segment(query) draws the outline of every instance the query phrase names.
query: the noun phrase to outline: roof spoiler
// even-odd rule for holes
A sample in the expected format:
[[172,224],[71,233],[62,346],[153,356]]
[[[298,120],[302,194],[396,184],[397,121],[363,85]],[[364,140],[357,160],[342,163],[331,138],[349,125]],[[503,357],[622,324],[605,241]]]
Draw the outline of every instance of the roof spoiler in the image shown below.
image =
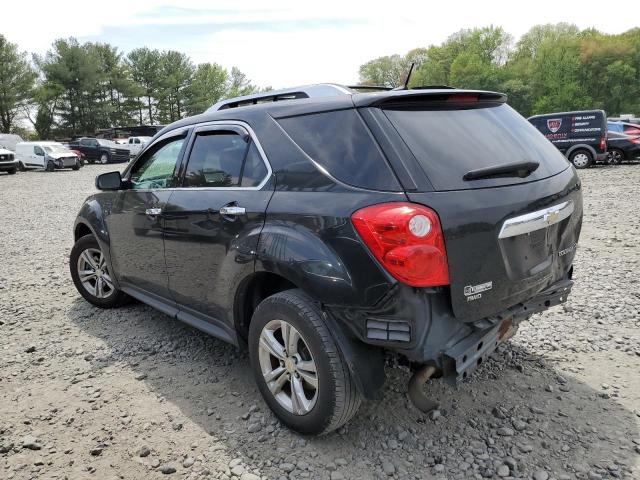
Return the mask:
[[367,102],[367,106],[373,106],[391,108],[424,108],[424,107],[441,109],[454,108],[460,108],[460,106],[466,106],[472,108],[478,106],[486,106],[506,103],[508,97],[504,94],[495,92],[460,90],[443,91],[442,89],[432,90],[412,90],[394,91],[383,93]]

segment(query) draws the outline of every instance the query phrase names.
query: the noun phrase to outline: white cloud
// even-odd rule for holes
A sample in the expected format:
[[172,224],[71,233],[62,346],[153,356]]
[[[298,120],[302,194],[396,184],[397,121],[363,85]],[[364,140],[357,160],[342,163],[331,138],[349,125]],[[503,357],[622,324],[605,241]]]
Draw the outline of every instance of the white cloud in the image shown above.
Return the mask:
[[[381,4],[338,1],[309,2],[273,0],[268,3],[254,0],[233,3],[207,0],[166,0],[160,3],[156,0],[112,0],[108,2],[61,0],[46,2],[25,0],[2,5],[2,32],[10,41],[18,43],[21,49],[44,54],[54,39],[67,36],[100,38],[109,28],[118,27],[126,33],[121,39],[107,39],[112,43],[123,46],[128,32],[144,31],[145,25],[165,26],[167,34],[163,39],[149,38],[146,46],[168,48],[172,45],[188,54],[196,61],[215,61],[227,67],[238,66],[258,85],[279,87],[296,84],[329,81],[348,83],[357,81],[357,67],[368,60],[383,55],[405,52],[412,48],[441,42],[450,34],[460,29],[492,24],[501,26],[517,38],[534,24],[564,21],[575,23],[581,28],[594,27],[609,33],[616,33],[638,26],[634,15],[620,15],[619,10],[603,8],[596,11],[580,1],[555,1],[517,2],[460,0],[454,4],[422,1],[407,1],[396,4]],[[183,38],[172,36],[171,25],[194,26],[212,25],[213,33]]]

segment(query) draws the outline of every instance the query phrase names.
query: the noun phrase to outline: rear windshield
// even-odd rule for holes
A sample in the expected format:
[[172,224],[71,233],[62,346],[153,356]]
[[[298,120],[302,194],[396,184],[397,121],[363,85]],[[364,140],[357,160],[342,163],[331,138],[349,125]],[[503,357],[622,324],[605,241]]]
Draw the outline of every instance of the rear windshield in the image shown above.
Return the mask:
[[400,186],[374,139],[358,113],[353,109],[349,109],[285,118],[277,120],[296,144],[310,157],[324,168],[335,178],[350,185],[373,190],[399,190]]
[[[557,174],[568,167],[568,163],[562,154],[531,124],[508,105],[504,104],[499,106],[451,110],[428,110],[384,109],[385,113],[413,153],[436,190],[452,190],[498,186],[533,181]],[[508,177],[464,181],[463,176],[473,170],[520,162],[539,162],[539,168],[525,178]]]

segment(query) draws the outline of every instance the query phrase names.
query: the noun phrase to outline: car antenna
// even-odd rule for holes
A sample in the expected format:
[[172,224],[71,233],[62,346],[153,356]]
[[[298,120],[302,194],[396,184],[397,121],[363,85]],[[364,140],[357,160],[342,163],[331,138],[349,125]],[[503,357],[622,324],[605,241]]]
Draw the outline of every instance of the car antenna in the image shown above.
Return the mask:
[[408,86],[411,75],[415,65],[415,62],[412,62],[411,64],[407,75],[403,86],[399,86],[393,89],[394,90],[408,90]]
[[415,65],[415,62],[412,62],[408,73],[405,80],[404,87],[403,89],[406,90],[408,89],[408,86],[411,75]]

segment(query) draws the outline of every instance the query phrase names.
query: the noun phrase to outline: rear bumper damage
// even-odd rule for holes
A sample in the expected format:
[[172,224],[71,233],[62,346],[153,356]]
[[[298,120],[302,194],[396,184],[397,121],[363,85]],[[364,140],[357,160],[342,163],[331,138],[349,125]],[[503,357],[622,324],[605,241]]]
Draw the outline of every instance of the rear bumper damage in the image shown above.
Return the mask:
[[543,311],[551,307],[565,302],[573,284],[572,280],[567,279],[557,283],[527,302],[520,304],[493,318],[486,320],[495,322],[493,326],[486,329],[473,332],[443,352],[440,363],[444,378],[455,383],[466,378],[493,353],[499,344],[507,340],[515,334],[519,326],[520,322],[528,318],[533,314]]

